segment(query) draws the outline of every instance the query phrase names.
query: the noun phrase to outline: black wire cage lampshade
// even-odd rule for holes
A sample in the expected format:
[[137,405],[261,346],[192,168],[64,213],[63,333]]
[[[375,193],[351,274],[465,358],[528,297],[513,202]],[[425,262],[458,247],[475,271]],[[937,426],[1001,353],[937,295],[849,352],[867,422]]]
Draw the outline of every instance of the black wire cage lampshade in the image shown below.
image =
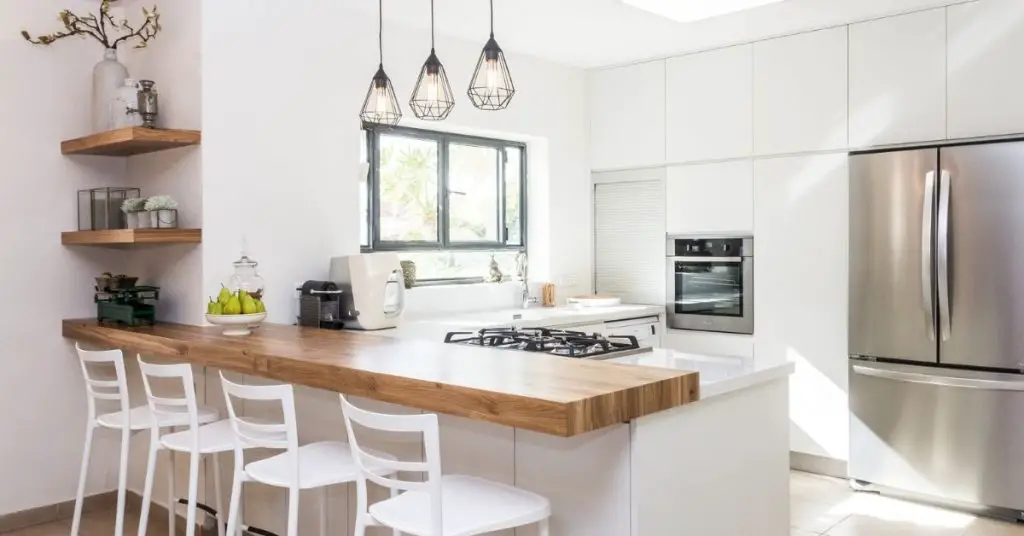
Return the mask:
[[453,109],[455,104],[454,96],[444,68],[432,48],[430,55],[423,66],[410,101],[410,105],[415,116],[420,119],[431,120],[445,120]]
[[379,23],[378,34],[379,56],[380,61],[378,69],[372,80],[361,110],[360,117],[364,123],[388,126],[397,126],[402,116],[401,109],[392,84],[383,67],[383,42],[382,33],[383,27],[382,4],[383,0],[379,0]]
[[381,64],[372,80],[370,87],[365,98],[360,116],[363,122],[373,124],[389,126],[396,126],[400,121],[402,114],[398,100],[391,82]]
[[509,104],[516,91],[504,54],[494,37],[494,19],[493,0],[491,0],[491,31],[489,39],[485,45],[477,64],[467,92],[470,99],[477,108],[485,110],[498,110],[505,109]]

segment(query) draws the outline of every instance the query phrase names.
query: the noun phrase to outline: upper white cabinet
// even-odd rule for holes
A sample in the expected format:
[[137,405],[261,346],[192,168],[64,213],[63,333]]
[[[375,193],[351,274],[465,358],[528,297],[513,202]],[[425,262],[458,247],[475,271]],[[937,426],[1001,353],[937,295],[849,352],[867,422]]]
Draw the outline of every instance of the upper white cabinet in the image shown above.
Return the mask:
[[847,62],[847,27],[840,27],[760,42],[754,45],[754,153],[762,155],[847,148],[847,93],[848,89]]
[[736,232],[749,233],[753,230],[753,175],[751,160],[727,162],[670,167],[667,172],[666,201],[666,229],[668,234],[687,234]]
[[849,30],[850,116],[850,147],[860,147],[884,144],[937,140],[946,138],[946,56],[945,52],[946,14],[944,8],[851,25]]
[[657,61],[591,72],[589,82],[589,100],[591,123],[591,159],[592,169],[599,170],[632,168],[664,164],[665,158],[665,61]]
[[1024,2],[1017,0],[984,0],[976,2],[948,7],[948,91],[949,137],[954,138],[1007,134],[1024,132],[1024,100],[1021,89],[1024,85],[1024,72],[1021,61],[1021,53],[1024,49]]
[[667,160],[674,163],[751,156],[753,148],[753,100],[752,45],[744,45],[668,59],[666,67],[667,105]]

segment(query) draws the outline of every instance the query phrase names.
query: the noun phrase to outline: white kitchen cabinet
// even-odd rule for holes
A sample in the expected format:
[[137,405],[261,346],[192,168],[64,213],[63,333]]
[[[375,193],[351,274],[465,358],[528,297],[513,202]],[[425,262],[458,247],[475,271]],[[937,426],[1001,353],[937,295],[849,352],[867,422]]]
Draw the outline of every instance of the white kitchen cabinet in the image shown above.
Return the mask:
[[592,169],[599,170],[643,167],[663,164],[665,160],[665,62],[664,60],[589,72],[589,104],[591,123],[591,159]]
[[791,381],[792,450],[839,459],[848,458],[848,357],[847,353],[848,253],[848,167],[846,154],[766,159],[757,161],[754,166],[755,234],[755,317],[754,358],[761,365],[791,361],[796,363],[797,370]]
[[[595,289],[597,293],[618,297],[626,303],[661,305],[665,300],[665,180],[636,181],[608,183],[602,182],[595,184],[594,199],[594,233]],[[663,174],[663,167],[659,172],[648,170],[629,172],[631,176],[649,178]],[[594,181],[601,180],[596,174]]]
[[604,329],[604,333],[609,336],[631,336],[636,337],[640,347],[658,348],[662,346],[661,341],[661,324],[658,317],[651,317],[631,320],[612,322],[606,322]]
[[666,149],[668,162],[686,162],[751,156],[753,148],[753,104],[752,45],[742,45],[669,59],[666,66]]
[[850,147],[937,140],[946,138],[946,13],[944,8],[850,25],[849,29],[850,93]]
[[1024,72],[1021,68],[1021,52],[1024,48],[1024,3],[1019,0],[983,0],[947,7],[948,23],[948,90],[949,138],[958,138],[1007,134],[1024,132],[1024,100],[1020,89],[1024,86]]
[[847,147],[848,117],[847,27],[840,27],[759,42],[754,45],[754,153],[760,155],[766,155],[842,149]]
[[753,228],[753,165],[750,159],[727,162],[670,167],[667,171],[666,188],[666,230],[668,234],[726,233],[733,232],[750,233]]

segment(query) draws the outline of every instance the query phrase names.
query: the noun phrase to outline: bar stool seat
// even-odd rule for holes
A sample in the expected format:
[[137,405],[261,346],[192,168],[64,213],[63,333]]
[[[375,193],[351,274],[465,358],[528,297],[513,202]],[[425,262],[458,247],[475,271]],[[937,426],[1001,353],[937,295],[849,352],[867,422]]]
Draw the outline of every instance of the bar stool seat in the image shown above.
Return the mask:
[[[299,457],[298,484],[300,489],[318,488],[331,485],[353,482],[358,478],[359,469],[347,444],[340,442],[327,441],[303,445],[297,449]],[[265,484],[280,487],[288,487],[291,481],[293,468],[289,453],[284,453],[263,460],[250,463],[245,466],[244,470],[249,479]],[[380,468],[379,474],[391,474],[391,470]]]
[[[230,420],[226,419],[200,426],[198,430],[198,449],[200,454],[209,454],[234,451],[234,435]],[[192,430],[187,430],[165,435],[159,439],[165,448],[178,452],[191,452],[192,446]]]
[[[499,483],[471,476],[461,475],[443,475],[441,480],[443,536],[468,536],[486,533],[505,528],[522,526],[542,521],[550,516],[550,504],[547,498],[531,492]],[[377,522],[405,533],[417,535],[432,533],[432,506],[430,493],[422,491],[408,491],[397,496],[371,505],[367,511]]]
[[[131,408],[128,412],[130,430],[134,431],[150,429],[152,423],[152,415],[151,408],[147,405]],[[124,427],[124,411],[101,414],[97,418],[97,424],[107,428],[120,429]],[[177,426],[187,426],[189,422],[189,415],[186,411],[178,415],[161,414],[158,420],[158,426],[162,428]],[[197,408],[200,423],[209,423],[217,420],[219,416],[217,410],[207,407],[201,406]]]

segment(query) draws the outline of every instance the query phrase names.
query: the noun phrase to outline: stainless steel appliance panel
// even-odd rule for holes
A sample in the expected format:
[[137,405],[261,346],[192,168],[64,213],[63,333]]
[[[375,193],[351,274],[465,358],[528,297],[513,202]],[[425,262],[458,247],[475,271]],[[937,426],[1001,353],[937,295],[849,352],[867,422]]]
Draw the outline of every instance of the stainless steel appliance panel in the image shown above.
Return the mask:
[[945,364],[1019,370],[1024,368],[1024,224],[1024,142],[973,145],[941,149],[941,166],[944,183],[940,189],[937,228],[937,272],[939,321],[941,329],[940,361]]
[[938,369],[931,367],[877,363],[852,360],[850,377],[851,443],[849,470],[851,478],[945,500],[1024,510],[1024,464],[1020,463],[1020,453],[1024,451],[1024,428],[1020,424],[1024,409],[1024,376]]
[[670,237],[666,241],[667,267],[666,321],[669,328],[679,329],[742,334],[754,334],[753,265],[753,239],[749,237]]
[[937,174],[938,152],[935,148],[851,156],[850,199],[849,352],[852,355],[936,363],[936,296],[934,288],[934,222],[938,180]]

